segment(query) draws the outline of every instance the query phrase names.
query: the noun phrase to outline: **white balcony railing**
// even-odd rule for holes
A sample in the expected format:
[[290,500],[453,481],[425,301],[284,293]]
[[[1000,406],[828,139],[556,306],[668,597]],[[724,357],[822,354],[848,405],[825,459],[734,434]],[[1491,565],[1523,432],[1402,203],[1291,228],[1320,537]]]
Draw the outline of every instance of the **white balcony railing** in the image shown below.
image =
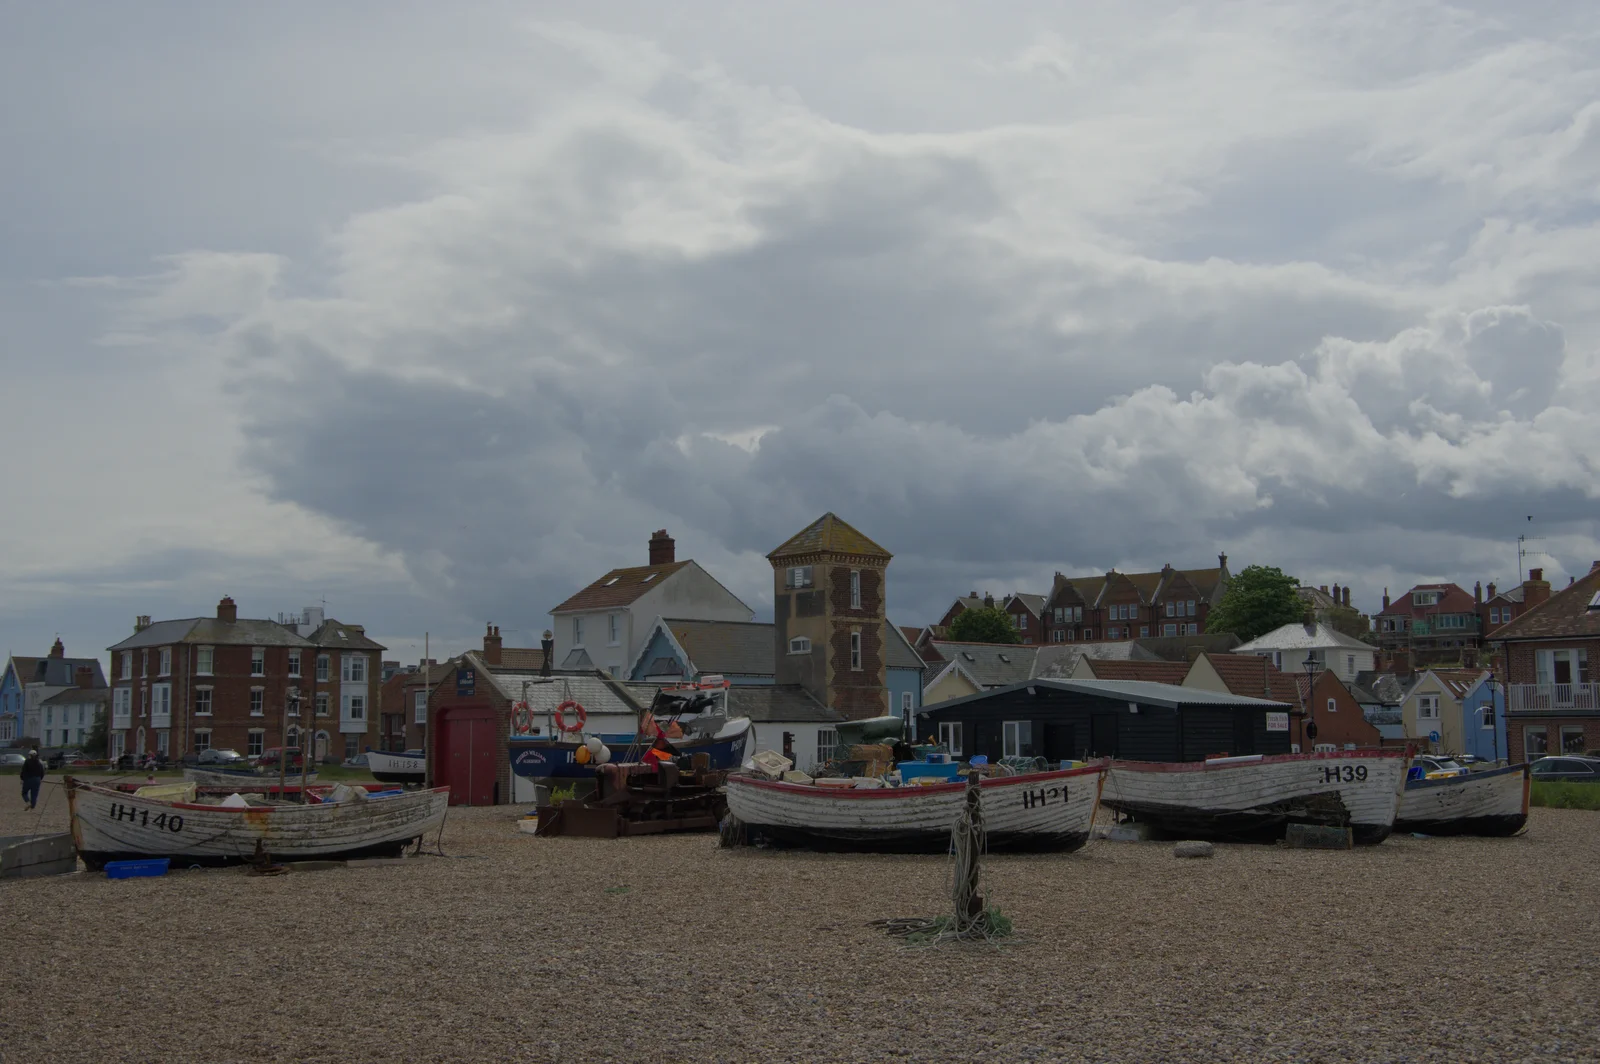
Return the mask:
[[1600,710],[1600,683],[1569,684],[1509,684],[1509,711],[1570,710]]

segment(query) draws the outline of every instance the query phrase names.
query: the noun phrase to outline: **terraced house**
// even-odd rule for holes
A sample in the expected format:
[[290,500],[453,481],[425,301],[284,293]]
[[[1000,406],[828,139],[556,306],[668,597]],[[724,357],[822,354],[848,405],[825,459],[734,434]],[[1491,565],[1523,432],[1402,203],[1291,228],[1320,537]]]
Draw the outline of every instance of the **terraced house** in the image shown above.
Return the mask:
[[57,637],[46,657],[11,656],[0,680],[0,744],[51,744],[45,733],[48,726],[58,738],[61,726],[57,721],[58,714],[45,708],[45,703],[51,698],[83,683],[82,670],[90,670],[90,687],[100,689],[107,687],[99,658],[68,658],[62,641]]
[[351,756],[372,744],[382,646],[366,637],[362,627],[324,618],[320,609],[312,608],[293,618],[239,619],[234,599],[220,599],[215,616],[153,621],[147,615],[136,618],[134,635],[112,646],[111,718],[108,730],[109,755],[158,753],[173,756],[229,747],[250,756],[286,741],[294,747],[309,735],[316,758]]
[[1166,564],[1159,572],[1124,574],[1111,569],[1104,576],[1069,577],[1057,572],[1050,595],[1045,599],[1042,621],[1050,642],[1100,642],[1203,634],[1210,609],[1221,601],[1230,580],[1226,554],[1219,554],[1217,568],[1180,570]]
[[1587,574],[1553,596],[1540,568],[1532,570],[1523,586],[1525,612],[1493,632],[1492,639],[1503,651],[1505,662],[1507,745],[1512,760],[1529,761],[1545,755],[1578,754],[1600,750],[1600,683],[1596,680],[1595,663],[1600,660],[1600,561],[1595,561]]

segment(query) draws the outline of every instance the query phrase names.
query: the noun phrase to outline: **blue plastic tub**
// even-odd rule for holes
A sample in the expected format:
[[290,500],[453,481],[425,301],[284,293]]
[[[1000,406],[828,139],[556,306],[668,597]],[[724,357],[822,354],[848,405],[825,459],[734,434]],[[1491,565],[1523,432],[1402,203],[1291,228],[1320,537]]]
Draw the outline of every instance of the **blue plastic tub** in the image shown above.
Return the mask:
[[945,781],[952,782],[958,779],[960,767],[959,763],[907,762],[898,763],[902,781],[908,781],[921,777],[932,777]]
[[105,872],[108,879],[124,879],[161,876],[167,875],[171,859],[166,858],[152,859],[108,862],[105,866]]
[[380,798],[401,795],[406,792],[402,789],[390,789],[392,790],[372,791],[368,791],[368,798]]

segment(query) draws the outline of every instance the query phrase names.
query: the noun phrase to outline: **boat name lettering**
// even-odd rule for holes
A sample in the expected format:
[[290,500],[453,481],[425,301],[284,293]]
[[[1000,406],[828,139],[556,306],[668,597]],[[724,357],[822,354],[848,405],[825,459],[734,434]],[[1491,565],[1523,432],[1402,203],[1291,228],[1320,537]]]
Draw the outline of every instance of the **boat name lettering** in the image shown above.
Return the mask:
[[174,833],[181,832],[184,820],[181,815],[164,812],[159,813],[152,819],[148,810],[113,802],[109,811],[110,818],[115,821],[137,822],[140,826],[162,828]]
[[1024,809],[1030,809],[1059,800],[1064,802],[1066,798],[1066,787],[1051,787],[1030,791],[1024,790],[1022,794],[1022,804]]
[[1356,766],[1344,765],[1323,767],[1323,782],[1351,782],[1366,781],[1368,777],[1368,769],[1364,766]]

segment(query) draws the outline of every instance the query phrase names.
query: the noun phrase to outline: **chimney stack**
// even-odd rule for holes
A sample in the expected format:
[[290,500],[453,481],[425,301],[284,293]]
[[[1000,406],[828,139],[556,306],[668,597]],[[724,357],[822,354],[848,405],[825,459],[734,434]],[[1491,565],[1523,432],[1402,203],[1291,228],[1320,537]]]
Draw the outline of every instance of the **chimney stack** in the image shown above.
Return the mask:
[[1487,586],[1487,595],[1490,600],[1494,599],[1497,596],[1496,583],[1492,581]]
[[996,605],[994,599],[991,593],[986,592],[983,601],[985,608],[992,608]]
[[502,663],[502,639],[498,627],[491,624],[486,627],[486,633],[483,640],[483,656],[487,665],[497,666]]
[[1219,553],[1219,567],[1224,568],[1225,570],[1227,563],[1227,555],[1224,553]]
[[134,627],[135,634],[151,626],[151,620],[150,615],[136,615]]
[[94,674],[92,669],[87,666],[78,666],[75,671],[75,678],[76,686],[81,689],[92,689],[94,686]]
[[649,565],[654,566],[672,564],[675,560],[675,541],[664,528],[654,532],[649,541]]
[[1319,590],[1324,594],[1329,594],[1329,585],[1320,585]]
[[1524,607],[1530,609],[1548,600],[1551,594],[1551,585],[1543,579],[1543,568],[1533,568],[1528,571],[1528,578],[1524,583]]
[[1383,609],[1386,610],[1390,607],[1391,602],[1388,589],[1385,586],[1382,598]]
[[1346,585],[1343,589],[1342,601],[1342,605],[1348,608],[1351,606],[1350,595],[1350,588]]
[[216,617],[219,621],[232,622],[237,622],[237,609],[236,604],[230,596],[225,596],[218,602]]
[[541,676],[548,677],[552,675],[552,663],[554,642],[552,632],[546,629],[541,640],[542,658],[540,672]]
[[1475,583],[1474,595],[1475,603],[1482,604],[1483,600],[1483,587],[1481,581]]
[[49,657],[56,659],[64,659],[64,646],[61,640],[57,637],[52,646],[49,652]]

